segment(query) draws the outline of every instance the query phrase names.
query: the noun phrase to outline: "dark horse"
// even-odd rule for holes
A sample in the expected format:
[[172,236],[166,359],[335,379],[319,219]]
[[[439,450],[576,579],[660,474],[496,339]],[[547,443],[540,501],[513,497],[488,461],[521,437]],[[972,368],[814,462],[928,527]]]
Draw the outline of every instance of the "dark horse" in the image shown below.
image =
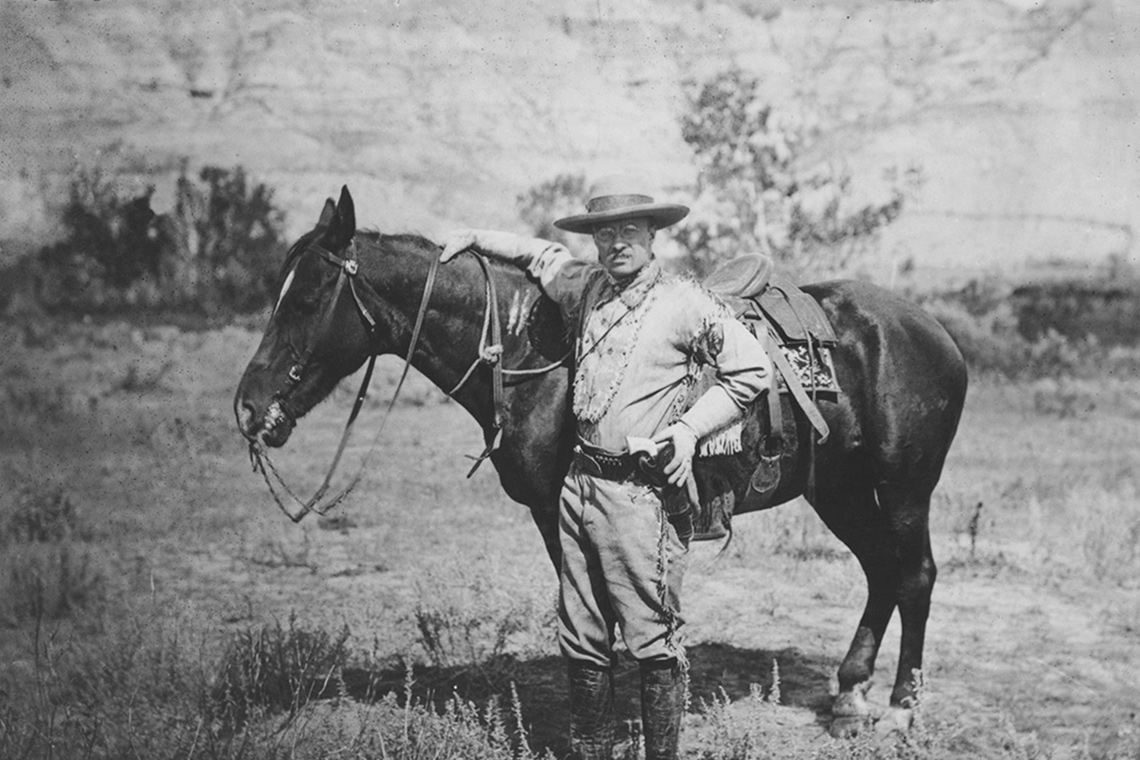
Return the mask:
[[[832,355],[842,394],[819,407],[831,430],[828,440],[809,451],[810,426],[797,411],[797,450],[786,457],[772,505],[805,494],[830,530],[855,553],[867,577],[868,599],[850,647],[838,671],[839,693],[832,709],[837,725],[865,719],[871,714],[865,696],[886,627],[897,607],[902,621],[901,650],[891,701],[895,717],[905,719],[916,692],[915,674],[922,666],[924,639],[935,575],[928,526],[929,505],[960,417],[967,386],[964,359],[944,329],[915,305],[870,284],[835,280],[803,288],[823,306],[839,338]],[[407,355],[425,282],[441,247],[418,236],[356,232],[353,199],[345,188],[337,204],[328,199],[317,225],[290,249],[281,276],[282,294],[259,347],[241,379],[234,402],[239,427],[245,438],[271,446],[284,446],[296,421],[374,354]],[[507,378],[501,444],[491,457],[507,495],[529,508],[556,569],[560,561],[557,531],[558,495],[575,439],[568,399],[569,372],[561,366],[552,372]],[[483,274],[474,257],[464,256],[440,269],[411,364],[446,392],[460,384],[481,346],[486,303]],[[549,364],[528,341],[525,318],[541,291],[519,271],[494,264],[488,269],[497,286],[505,367],[523,369]],[[452,394],[482,427],[489,443],[495,434],[492,372],[483,365]],[[354,251],[359,289],[334,288],[340,274],[337,262]],[[746,494],[754,460],[721,471],[738,494]],[[759,507],[737,499],[737,513]]]

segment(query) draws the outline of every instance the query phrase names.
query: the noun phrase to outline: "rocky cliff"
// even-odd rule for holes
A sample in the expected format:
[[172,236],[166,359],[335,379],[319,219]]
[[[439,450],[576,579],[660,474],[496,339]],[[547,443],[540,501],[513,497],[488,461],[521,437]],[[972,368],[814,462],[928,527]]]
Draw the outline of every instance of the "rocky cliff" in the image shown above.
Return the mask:
[[9,0],[0,9],[0,235],[7,255],[52,236],[52,208],[74,163],[106,163],[158,186],[158,210],[179,162],[243,167],[275,188],[294,235],[310,226],[324,198],[349,184],[363,224],[435,235],[455,224],[517,227],[515,196],[562,171],[595,175],[615,168],[643,173],[663,188],[684,189],[696,172],[677,125],[686,104],[686,84],[734,65],[760,74],[776,107],[819,121],[826,135],[810,157],[851,166],[860,192],[875,193],[885,170],[919,165],[928,181],[884,242],[881,259],[868,263],[870,275],[889,279],[897,263],[913,256],[919,274],[939,278],[996,267],[1015,270],[1061,259],[1096,265],[1111,253],[1131,254],[1131,232],[1140,228],[1140,42],[1140,10],[1121,0],[813,0],[626,0],[485,1],[433,0]]

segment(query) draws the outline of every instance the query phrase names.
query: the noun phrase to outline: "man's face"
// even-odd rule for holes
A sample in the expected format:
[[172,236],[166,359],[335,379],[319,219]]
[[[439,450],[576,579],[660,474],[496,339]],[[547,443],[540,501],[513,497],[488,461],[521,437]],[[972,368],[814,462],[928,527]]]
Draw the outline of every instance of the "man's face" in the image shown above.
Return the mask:
[[594,230],[594,239],[598,253],[598,260],[613,279],[625,279],[634,275],[647,265],[652,258],[652,246],[653,232],[648,218],[632,218],[599,225]]

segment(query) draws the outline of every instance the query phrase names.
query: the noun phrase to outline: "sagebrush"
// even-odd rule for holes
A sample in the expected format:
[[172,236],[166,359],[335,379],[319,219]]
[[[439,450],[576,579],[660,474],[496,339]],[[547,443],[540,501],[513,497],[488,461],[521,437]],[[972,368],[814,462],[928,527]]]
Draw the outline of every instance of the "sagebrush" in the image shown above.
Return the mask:
[[78,166],[72,174],[69,195],[61,213],[64,239],[41,250],[34,260],[31,277],[36,302],[48,310],[69,313],[115,313],[162,310],[191,312],[209,315],[249,313],[269,305],[283,248],[284,213],[275,205],[272,188],[250,179],[242,167],[204,166],[191,178],[185,160],[176,181],[174,210],[158,215],[151,209],[154,185],[139,190],[137,182],[116,172],[113,165]]

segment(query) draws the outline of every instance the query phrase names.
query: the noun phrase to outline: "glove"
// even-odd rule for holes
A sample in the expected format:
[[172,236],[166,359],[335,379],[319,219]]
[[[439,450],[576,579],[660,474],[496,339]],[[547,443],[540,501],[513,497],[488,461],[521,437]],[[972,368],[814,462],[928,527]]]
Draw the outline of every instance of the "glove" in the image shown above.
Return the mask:
[[695,431],[683,421],[681,421],[669,426],[655,435],[653,440],[661,446],[658,459],[663,459],[671,443],[672,455],[664,465],[663,473],[669,485],[678,488],[684,486],[692,474],[692,463],[696,452],[698,437]]
[[447,263],[465,250],[477,245],[477,234],[475,230],[471,229],[458,229],[450,232],[444,237],[443,248],[439,258],[441,263]]

